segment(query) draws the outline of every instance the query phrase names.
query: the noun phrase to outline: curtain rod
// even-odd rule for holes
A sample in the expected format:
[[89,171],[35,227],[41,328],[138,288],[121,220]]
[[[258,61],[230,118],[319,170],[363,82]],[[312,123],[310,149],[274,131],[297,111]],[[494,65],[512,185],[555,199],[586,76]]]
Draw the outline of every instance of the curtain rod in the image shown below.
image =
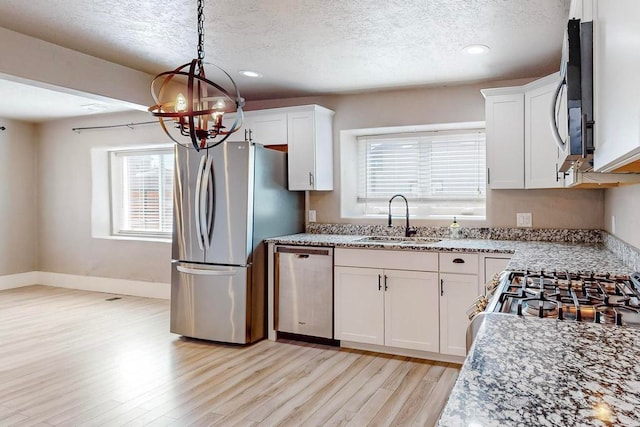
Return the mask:
[[156,124],[159,122],[156,120],[153,121],[139,122],[124,124],[110,125],[102,126],[84,127],[72,128],[72,131],[79,133],[85,130],[98,130],[115,128],[126,127],[132,129],[136,126],[152,124]]

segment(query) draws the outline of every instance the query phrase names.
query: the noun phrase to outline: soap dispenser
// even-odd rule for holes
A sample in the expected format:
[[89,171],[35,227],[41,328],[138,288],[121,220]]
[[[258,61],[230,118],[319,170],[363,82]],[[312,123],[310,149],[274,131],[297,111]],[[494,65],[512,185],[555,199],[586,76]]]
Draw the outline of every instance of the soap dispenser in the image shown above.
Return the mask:
[[460,226],[457,222],[456,218],[454,215],[453,222],[449,227],[449,234],[451,239],[456,239],[460,238]]

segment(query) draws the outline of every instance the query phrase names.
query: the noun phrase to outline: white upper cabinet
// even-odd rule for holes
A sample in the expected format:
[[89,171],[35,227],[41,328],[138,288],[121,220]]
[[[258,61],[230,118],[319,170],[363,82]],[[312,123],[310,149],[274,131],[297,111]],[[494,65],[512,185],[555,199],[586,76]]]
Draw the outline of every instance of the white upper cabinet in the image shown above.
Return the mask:
[[594,160],[595,171],[609,172],[619,170],[640,171],[640,71],[640,0],[610,0],[602,1],[586,0],[582,3],[593,6],[594,36],[594,141],[595,145]]
[[265,112],[252,112],[247,118],[248,138],[249,141],[265,145],[283,145],[287,144],[287,113],[283,112],[277,112],[273,113]]
[[333,132],[332,127],[333,111],[316,105],[303,107],[297,107],[295,111],[288,112],[287,118],[288,134],[289,190],[333,190]]
[[524,94],[517,88],[502,88],[481,91],[486,98],[485,109],[487,152],[487,183],[493,189],[524,189]]
[[[525,127],[524,134],[525,156],[525,188],[529,189],[544,188],[559,188],[564,187],[564,174],[558,172],[561,161],[560,150],[555,142],[552,134],[551,119],[551,111],[554,93],[559,81],[559,76],[553,75],[527,85],[527,89],[525,93]],[[560,107],[558,111],[558,123],[561,135],[566,133],[567,126],[565,108]]]
[[[295,191],[316,190],[333,190],[333,129],[332,125],[334,112],[318,105],[307,105],[306,106],[279,108],[244,112],[244,121],[241,129],[229,137],[229,141],[247,141],[265,145],[287,145],[289,190]],[[229,128],[233,125],[236,115],[227,113],[223,119],[223,125]]]
[[[271,112],[271,110],[254,111],[244,112],[244,119],[241,129],[236,132],[229,137],[229,141],[245,141],[265,145],[283,145],[287,144],[287,112]],[[224,115],[223,124],[226,128],[231,128],[237,115],[234,113]]]
[[[481,90],[485,97],[488,177],[488,183],[491,189],[527,189],[564,187],[563,175],[557,173],[560,158],[560,154],[552,135],[551,120],[553,93],[559,77],[555,74],[522,86]],[[563,126],[562,108],[560,108],[559,124]]]

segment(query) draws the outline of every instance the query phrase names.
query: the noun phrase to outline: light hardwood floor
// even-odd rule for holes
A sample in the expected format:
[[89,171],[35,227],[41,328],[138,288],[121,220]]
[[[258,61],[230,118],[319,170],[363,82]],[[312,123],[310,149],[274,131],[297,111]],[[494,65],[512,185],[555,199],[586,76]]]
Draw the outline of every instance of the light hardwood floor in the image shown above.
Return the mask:
[[459,371],[458,365],[292,342],[263,341],[247,347],[215,344],[185,339],[168,332],[169,301],[125,296],[118,300],[106,301],[114,295],[41,286],[0,291],[0,426],[23,425],[129,425],[133,426],[278,425],[349,425],[353,426],[413,425],[430,426],[435,424]]

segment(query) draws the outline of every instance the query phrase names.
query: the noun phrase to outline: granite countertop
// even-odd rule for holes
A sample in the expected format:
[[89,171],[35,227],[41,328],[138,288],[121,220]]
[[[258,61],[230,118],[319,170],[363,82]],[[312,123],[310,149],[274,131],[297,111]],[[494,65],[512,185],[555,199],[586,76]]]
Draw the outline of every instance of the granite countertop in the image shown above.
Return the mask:
[[640,328],[554,320],[492,313],[487,314],[439,421],[439,426],[581,426],[640,425]]
[[[640,330],[628,327],[543,319],[495,313],[487,313],[440,419],[439,426],[489,427],[494,426],[579,426],[640,425]],[[297,234],[267,240],[271,243],[354,248],[455,252],[473,252],[511,256],[507,269],[514,270],[528,269],[533,270],[592,271],[628,274],[632,271],[613,253],[600,244],[478,239],[444,239],[436,243],[422,244],[357,242],[363,235]]]
[[357,248],[449,252],[474,252],[512,255],[507,270],[521,270],[528,269],[532,270],[585,271],[607,272],[621,274],[630,274],[630,270],[620,259],[601,244],[500,240],[478,239],[444,239],[436,243],[424,244],[409,244],[405,242],[401,244],[372,242],[357,242],[368,236],[356,235],[314,234],[303,233],[269,239],[265,241],[281,244]]

